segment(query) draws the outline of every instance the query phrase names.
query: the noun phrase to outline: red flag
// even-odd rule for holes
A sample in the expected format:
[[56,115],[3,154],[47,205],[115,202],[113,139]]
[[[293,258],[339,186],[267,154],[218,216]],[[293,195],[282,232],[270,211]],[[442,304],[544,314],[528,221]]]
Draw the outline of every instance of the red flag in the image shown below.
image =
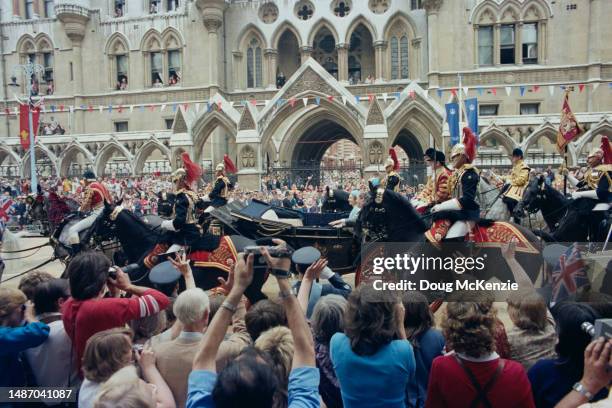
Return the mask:
[[[20,109],[20,129],[19,134],[22,147],[26,150],[30,147],[29,118],[29,109],[30,109],[28,104],[20,104],[19,111]],[[32,112],[32,127],[35,139],[39,123],[40,108],[34,108]]]
[[539,85],[534,85],[533,88],[533,92],[537,92],[536,93],[539,91],[540,87]]
[[456,97],[457,95],[457,90],[456,88],[452,88],[451,91],[452,96]]
[[294,98],[290,98],[289,101],[290,106],[293,107],[294,107],[296,103],[296,99]]
[[585,84],[579,84],[578,87],[579,87],[579,91],[582,92],[584,90],[585,86]]
[[62,103],[59,107],[61,112],[65,111],[64,110],[64,106]]
[[189,107],[189,103],[184,103],[183,105],[183,109],[186,113],[187,112]]
[[491,91],[494,96],[498,95],[497,94],[496,88],[491,88]]
[[583,129],[578,122],[569,105],[569,94],[566,90],[562,109],[559,130],[557,134],[557,145],[559,152],[564,153],[566,145],[578,137],[583,133]]
[[119,105],[118,110],[119,113],[122,113],[123,109],[123,106],[121,105]]
[[374,95],[372,94],[368,94],[368,97],[369,103],[373,103],[372,102],[374,99]]
[[250,101],[253,106],[256,106],[257,102],[255,99],[253,99]]
[[93,112],[93,105],[89,105],[88,107],[88,111],[91,112]]
[[230,157],[226,154],[225,154],[223,159],[224,161],[225,167],[225,171],[228,173],[235,173],[238,171],[237,170],[233,162]]
[[328,95],[327,98],[330,102],[333,102],[334,98],[334,96],[332,95]]
[[153,105],[149,105],[149,109],[152,113],[155,109],[155,106]]

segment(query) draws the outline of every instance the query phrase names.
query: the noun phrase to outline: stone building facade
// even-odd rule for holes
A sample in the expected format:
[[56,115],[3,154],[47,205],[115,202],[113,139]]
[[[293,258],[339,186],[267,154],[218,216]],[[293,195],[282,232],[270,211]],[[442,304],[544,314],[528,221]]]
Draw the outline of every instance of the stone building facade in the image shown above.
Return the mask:
[[0,158],[4,174],[8,165],[14,173],[29,174],[29,156],[19,146],[15,96],[25,92],[25,78],[12,67],[32,60],[44,68],[37,78],[38,93],[45,96],[42,120],[60,122],[66,133],[41,136],[37,144],[37,166],[50,173],[69,174],[75,166],[91,165],[99,174],[120,170],[135,174],[174,167],[182,150],[209,166],[227,152],[237,163],[241,184],[256,187],[258,178],[271,168],[297,166],[303,162],[320,162],[327,148],[339,139],[349,139],[361,148],[363,171],[377,172],[389,146],[402,147],[410,163],[419,163],[427,146],[449,146],[444,107],[452,91],[466,97],[458,82],[459,73],[468,96],[478,96],[480,107],[481,166],[508,165],[507,153],[518,145],[530,154],[535,165],[559,164],[553,146],[563,95],[562,86],[571,89],[571,105],[587,133],[569,148],[570,164],[579,164],[599,134],[612,135],[612,45],[605,39],[612,38],[612,3],[607,0],[276,0],[265,1],[181,0],[6,0],[0,7],[0,24],[4,113],[0,142]]

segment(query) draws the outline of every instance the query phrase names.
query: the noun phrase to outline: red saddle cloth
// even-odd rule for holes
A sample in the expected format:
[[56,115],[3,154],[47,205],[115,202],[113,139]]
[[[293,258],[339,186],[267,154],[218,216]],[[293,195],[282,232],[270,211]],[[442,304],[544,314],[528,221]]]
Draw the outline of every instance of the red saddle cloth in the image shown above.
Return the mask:
[[471,239],[482,247],[483,246],[498,247],[513,240],[516,240],[516,251],[519,252],[538,254],[538,250],[516,226],[508,222],[497,221],[488,226],[476,225],[472,231],[471,235]]
[[[218,248],[213,251],[205,251],[201,250],[188,253],[187,258],[193,262],[193,266],[198,267],[213,267],[229,272],[232,267],[235,263],[237,259],[237,251],[230,237],[228,236],[223,236],[220,241]],[[169,248],[169,244],[157,244],[149,254],[144,258],[144,264],[149,270],[158,263],[157,256],[166,252]]]

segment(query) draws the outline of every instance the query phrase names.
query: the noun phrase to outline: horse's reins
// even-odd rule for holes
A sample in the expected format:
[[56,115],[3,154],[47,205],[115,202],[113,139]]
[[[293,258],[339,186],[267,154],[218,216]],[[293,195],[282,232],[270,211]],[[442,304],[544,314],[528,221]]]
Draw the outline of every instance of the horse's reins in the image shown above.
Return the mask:
[[49,259],[38,265],[30,269],[13,276],[10,277],[1,281],[0,284],[16,278],[26,274],[35,270],[42,267],[43,266],[58,259],[58,258],[54,256]]
[[48,242],[45,243],[31,248],[11,251],[6,251],[0,250],[0,253],[4,254],[8,254],[25,252],[42,248],[51,244]]

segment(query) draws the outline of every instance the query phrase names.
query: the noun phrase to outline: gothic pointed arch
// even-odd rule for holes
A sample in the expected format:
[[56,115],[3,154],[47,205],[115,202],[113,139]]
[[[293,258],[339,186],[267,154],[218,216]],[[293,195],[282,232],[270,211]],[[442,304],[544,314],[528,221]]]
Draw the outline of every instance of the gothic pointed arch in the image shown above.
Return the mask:
[[105,52],[108,58],[109,87],[119,90],[126,90],[129,83],[130,76],[129,69],[129,52],[130,48],[128,40],[123,34],[117,32],[112,35],[109,38],[106,45]]
[[75,160],[77,155],[81,153],[85,159],[86,162],[93,165],[95,158],[93,154],[84,146],[80,142],[73,140],[62,152],[58,157],[59,161],[59,172],[60,176],[67,176],[71,165]]
[[259,27],[252,23],[248,23],[241,31],[237,38],[238,38],[237,49],[241,50],[245,49],[248,45],[252,37],[254,37],[260,42],[263,49],[268,48],[268,43],[265,36]]
[[119,32],[114,32],[108,39],[106,43],[105,50],[105,54],[109,55],[124,54],[128,54],[130,49],[129,42],[126,36]]
[[163,47],[162,46],[162,41],[160,33],[155,29],[151,28],[143,35],[140,46],[141,50],[150,52],[155,51],[161,51]]
[[[35,147],[35,153],[37,161],[43,154],[48,160],[48,164],[50,167],[51,173],[56,175],[59,173],[57,156],[46,146],[38,141],[37,140]],[[21,162],[22,175],[29,175],[30,171],[30,149],[25,154]],[[37,166],[37,171],[41,171],[40,170]]]
[[34,39],[36,47],[37,52],[53,52],[53,43],[52,41],[46,33],[39,33]]
[[25,34],[21,36],[17,42],[16,49],[19,54],[23,56],[32,53],[32,54],[36,52],[36,44],[33,37],[29,34]]
[[210,135],[218,128],[222,128],[235,139],[237,132],[237,125],[231,117],[222,111],[214,110],[210,112],[206,112],[196,119],[192,125],[191,132],[193,143],[194,157],[192,158],[195,162],[200,163],[202,150]]
[[167,27],[161,34],[162,47],[166,50],[175,49],[180,49],[184,47],[184,42],[181,33],[173,27]]
[[128,165],[130,169],[130,174],[132,173],[132,169],[133,157],[127,148],[115,140],[110,140],[112,141],[108,142],[97,152],[96,157],[94,164],[95,171],[97,176],[101,176],[105,174],[106,165],[114,153],[118,153],[124,157],[127,161]]
[[479,139],[479,144],[482,146],[486,146],[488,141],[494,141],[502,146],[508,155],[510,155],[514,148],[518,147],[512,138],[500,128],[494,125],[487,128],[481,132]]
[[[582,136],[580,138],[576,144],[576,150],[580,159],[586,154],[588,154],[589,145],[593,146],[593,140],[597,138],[597,136],[602,135],[607,136],[612,141],[612,123],[608,120],[604,118],[599,123],[593,124],[589,130]],[[599,143],[599,140],[596,141]]]
[[358,14],[353,20],[346,31],[344,38],[344,43],[350,44],[351,36],[356,29],[362,24],[369,32],[373,40],[375,41],[380,38],[378,38],[378,34],[374,25],[372,25],[370,21],[363,16],[363,14]]
[[315,38],[319,31],[323,28],[327,28],[332,35],[336,44],[340,43],[340,37],[334,26],[330,21],[325,18],[321,18],[313,25],[308,35],[307,44],[314,47],[313,43]]
[[279,42],[281,37],[287,31],[291,32],[295,37],[298,43],[298,47],[301,47],[304,41],[301,37],[299,30],[289,21],[284,21],[278,25],[278,26],[274,31],[271,37],[270,46],[274,49],[279,49]]
[[139,148],[134,157],[133,166],[133,170],[135,174],[141,174],[144,167],[146,161],[151,154],[157,149],[170,163],[172,158],[170,149],[162,143],[156,138],[152,138],[146,142]]
[[548,139],[552,144],[556,144],[556,136],[559,129],[551,123],[547,121],[541,125],[536,129],[522,142],[521,147],[526,154],[530,147],[537,142],[540,138],[544,137]]

